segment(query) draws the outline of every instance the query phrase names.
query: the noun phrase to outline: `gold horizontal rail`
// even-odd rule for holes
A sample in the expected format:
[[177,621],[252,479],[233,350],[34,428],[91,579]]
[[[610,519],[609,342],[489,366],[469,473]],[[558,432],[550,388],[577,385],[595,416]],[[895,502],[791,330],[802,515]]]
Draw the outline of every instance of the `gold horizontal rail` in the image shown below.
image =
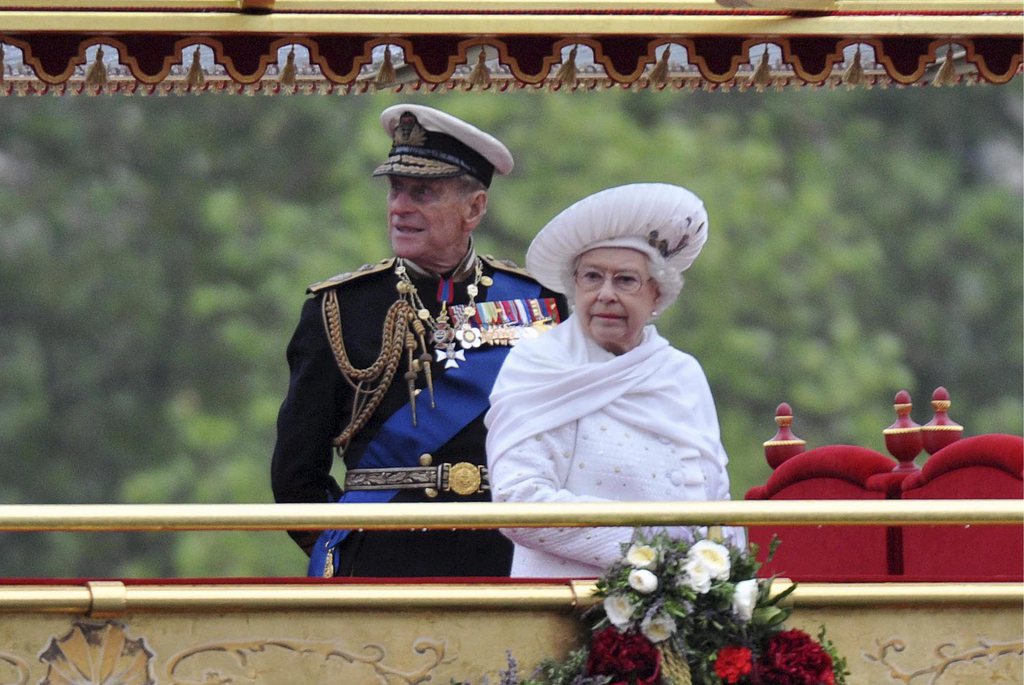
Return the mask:
[[[799,607],[847,606],[852,607],[879,606],[900,606],[943,605],[948,606],[1019,605],[1024,607],[1024,584],[1011,582],[979,583],[914,583],[799,583],[791,598],[789,605]],[[787,580],[778,580],[772,584],[773,592],[780,593],[793,584]]]
[[874,500],[657,502],[548,503],[544,504],[497,503],[395,503],[340,506],[333,504],[92,504],[61,505],[0,505],[0,531],[125,531],[224,530],[423,529],[479,529],[505,527],[560,527],[664,525],[913,525],[964,524],[971,525],[1024,524],[1024,500],[995,499],[993,500]]
[[[354,610],[571,610],[596,603],[594,580],[568,580],[562,583],[535,583],[339,584],[333,583],[299,584],[280,583],[260,584],[133,585],[115,581],[91,581],[81,585],[56,585],[34,586],[0,584],[0,613],[33,613],[111,615],[129,613],[199,613]],[[785,602],[792,607],[945,606],[1024,606],[1024,586],[1018,583],[991,583],[801,583]],[[781,578],[773,583],[773,592],[780,593],[792,584]]]
[[931,12],[1004,12],[1015,9],[1007,0],[76,0],[70,8],[67,0],[0,0],[0,9],[43,10],[74,12],[120,11],[130,13],[168,11],[192,11],[240,13],[249,8],[276,13],[301,12],[396,12],[400,11],[477,13],[482,12],[503,12],[511,14],[521,12],[594,11],[613,12],[627,10],[635,12],[698,11],[718,11],[756,9],[762,12],[788,13],[805,11],[826,12],[926,13]]
[[268,14],[242,14],[235,12],[88,11],[78,12],[43,10],[0,10],[0,32],[9,33],[48,31],[94,35],[113,33],[166,33],[192,35],[219,34],[326,35],[374,35],[385,36],[432,35],[461,35],[468,37],[499,35],[528,35],[599,36],[618,35],[697,36],[822,36],[857,37],[918,35],[927,37],[1012,36],[1024,36],[1020,15],[994,14],[836,14],[805,16],[785,14],[685,14],[629,13],[611,15],[573,11],[532,14],[501,13],[399,12],[275,12]]

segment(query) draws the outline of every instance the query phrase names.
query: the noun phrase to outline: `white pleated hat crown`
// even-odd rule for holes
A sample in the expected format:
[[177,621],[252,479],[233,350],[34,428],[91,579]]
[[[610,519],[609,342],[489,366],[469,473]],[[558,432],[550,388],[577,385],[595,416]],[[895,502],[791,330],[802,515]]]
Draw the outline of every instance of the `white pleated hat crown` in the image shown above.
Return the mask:
[[682,273],[691,266],[707,240],[708,218],[703,202],[691,191],[676,185],[661,183],[636,183],[606,189],[584,198],[565,209],[544,226],[531,243],[526,256],[526,267],[537,280],[545,286],[559,292],[566,292],[571,271],[578,256],[592,249],[603,247],[624,247],[640,251],[648,255],[655,265]]
[[495,137],[456,117],[431,107],[411,104],[402,104],[385,108],[380,117],[382,126],[392,140],[392,145],[388,158],[373,171],[374,176],[386,175],[435,178],[444,178],[469,174],[489,188],[494,173],[504,175],[511,172],[514,161],[507,147]]

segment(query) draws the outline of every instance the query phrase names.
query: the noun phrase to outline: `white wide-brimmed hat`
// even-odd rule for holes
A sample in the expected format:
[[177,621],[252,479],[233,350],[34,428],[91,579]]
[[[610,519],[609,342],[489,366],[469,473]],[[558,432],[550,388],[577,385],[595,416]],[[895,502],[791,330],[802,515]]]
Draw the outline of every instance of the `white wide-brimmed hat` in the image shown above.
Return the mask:
[[692,265],[707,239],[708,217],[703,202],[689,190],[675,185],[662,183],[638,183],[609,188],[584,198],[565,209],[544,226],[531,243],[526,256],[526,267],[537,280],[545,286],[558,292],[569,292],[576,257],[590,250],[601,247],[623,247],[638,250],[648,255],[657,270],[670,270],[680,274]]
[[380,119],[384,129],[392,139],[392,146],[387,159],[373,171],[374,176],[385,175],[442,178],[469,174],[489,187],[494,173],[501,175],[510,173],[514,164],[512,156],[506,146],[493,136],[458,118],[433,108],[415,104],[401,104],[389,107],[382,112]]

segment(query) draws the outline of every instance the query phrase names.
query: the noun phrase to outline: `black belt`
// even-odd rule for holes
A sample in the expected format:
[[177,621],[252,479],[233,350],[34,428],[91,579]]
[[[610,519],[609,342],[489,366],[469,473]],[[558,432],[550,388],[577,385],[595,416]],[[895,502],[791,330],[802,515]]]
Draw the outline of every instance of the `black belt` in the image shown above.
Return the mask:
[[404,489],[424,489],[428,497],[436,497],[439,492],[449,492],[462,496],[472,495],[488,490],[487,468],[467,462],[431,464],[432,458],[428,453],[420,457],[421,466],[407,467],[348,469],[345,476],[345,491]]

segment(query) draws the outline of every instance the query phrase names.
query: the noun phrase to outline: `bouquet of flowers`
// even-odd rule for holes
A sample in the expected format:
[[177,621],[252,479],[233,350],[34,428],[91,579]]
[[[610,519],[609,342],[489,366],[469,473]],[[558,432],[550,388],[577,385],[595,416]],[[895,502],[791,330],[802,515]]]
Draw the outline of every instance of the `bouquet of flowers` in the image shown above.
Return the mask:
[[630,544],[624,546],[624,554],[598,581],[596,594],[604,600],[584,615],[590,625],[590,642],[561,661],[545,661],[532,676],[520,681],[514,659],[509,655],[509,669],[500,673],[502,685],[845,685],[846,665],[822,630],[815,640],[806,632],[783,627],[790,610],[778,605],[796,586],[771,596],[771,579],[757,579],[756,545],[746,551],[705,537],[695,528],[690,539],[674,538],[663,532],[648,535],[639,529]]

